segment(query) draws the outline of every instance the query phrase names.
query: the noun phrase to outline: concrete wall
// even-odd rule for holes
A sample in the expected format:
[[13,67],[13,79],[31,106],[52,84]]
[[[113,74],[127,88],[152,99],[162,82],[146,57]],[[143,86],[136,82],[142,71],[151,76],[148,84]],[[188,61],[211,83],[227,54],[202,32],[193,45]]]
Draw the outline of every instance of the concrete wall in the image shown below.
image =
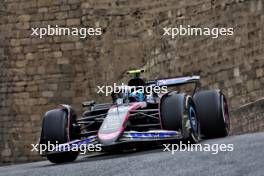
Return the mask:
[[[1,154],[0,162],[19,162],[40,159],[35,153],[30,152],[30,144],[37,141],[40,130],[41,119],[44,112],[60,103],[66,103],[71,104],[81,113],[80,102],[90,99],[101,101],[109,99],[96,94],[96,85],[111,84],[118,80],[124,80],[128,77],[123,75],[128,68],[146,68],[145,78],[156,78],[195,74],[201,74],[203,88],[219,88],[223,90],[227,97],[231,108],[235,109],[246,103],[254,101],[264,95],[264,4],[262,0],[143,0],[49,0],[7,0],[0,2],[0,141],[0,150]],[[51,36],[40,39],[30,36],[32,27],[45,27],[49,25],[88,27],[100,27],[104,30],[102,36],[80,39],[79,37]],[[205,36],[189,37],[179,37],[173,40],[163,36],[163,27],[176,27],[181,24],[202,27],[234,27],[234,36],[225,36],[214,39]],[[233,129],[238,133],[241,128],[237,127],[235,122]],[[239,114],[232,116],[234,120],[239,118]],[[253,124],[247,127],[256,129]]]

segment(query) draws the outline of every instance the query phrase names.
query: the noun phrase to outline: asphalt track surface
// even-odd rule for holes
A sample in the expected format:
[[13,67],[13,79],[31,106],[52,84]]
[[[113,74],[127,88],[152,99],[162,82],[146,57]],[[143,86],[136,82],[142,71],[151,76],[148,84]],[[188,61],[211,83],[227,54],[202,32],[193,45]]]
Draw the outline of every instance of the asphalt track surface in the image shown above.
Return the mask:
[[75,162],[71,163],[55,165],[45,161],[23,164],[6,166],[0,167],[0,175],[3,176],[51,176],[55,175],[74,176],[78,176],[117,175],[143,175],[150,176],[148,175],[160,176],[164,175],[181,176],[200,176],[218,176],[222,175],[229,176],[242,176],[246,175],[255,176],[264,176],[264,133],[256,133],[237,136],[232,136],[224,138],[209,140],[200,143],[206,144],[234,144],[234,150],[231,152],[220,152],[217,154],[212,154],[212,152],[193,152],[179,151],[172,154],[169,152],[163,152],[164,146],[163,148],[125,153],[112,155],[100,154],[102,155],[84,156],[79,157]]

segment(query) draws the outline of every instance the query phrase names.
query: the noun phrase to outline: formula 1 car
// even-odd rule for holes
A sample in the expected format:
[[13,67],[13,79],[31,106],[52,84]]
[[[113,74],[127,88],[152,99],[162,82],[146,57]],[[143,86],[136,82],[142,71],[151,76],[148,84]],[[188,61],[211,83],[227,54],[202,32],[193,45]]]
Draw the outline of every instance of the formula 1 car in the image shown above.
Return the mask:
[[[103,151],[113,150],[121,146],[124,148],[133,146],[134,147],[138,146],[133,144],[154,143],[161,143],[171,141],[187,140],[195,143],[204,138],[215,138],[228,136],[229,130],[229,116],[227,102],[223,93],[219,90],[212,90],[198,91],[200,76],[191,76],[145,81],[140,78],[140,73],[145,72],[142,70],[133,70],[127,72],[135,77],[128,82],[128,86],[123,87],[121,92],[112,92],[112,103],[98,104],[93,101],[83,102],[83,107],[88,108],[79,119],[74,111],[69,105],[63,105],[59,108],[46,112],[43,119],[41,135],[39,144],[59,144],[55,151],[45,151],[42,155],[47,157],[48,160],[54,163],[72,162],[78,157],[79,152],[71,150],[72,146],[79,146],[85,144],[100,144]],[[152,91],[145,93],[147,89],[152,88],[181,86],[185,84],[193,84],[194,88],[191,95],[173,90],[165,93],[159,93]],[[60,148],[66,144],[68,145],[67,150]]]

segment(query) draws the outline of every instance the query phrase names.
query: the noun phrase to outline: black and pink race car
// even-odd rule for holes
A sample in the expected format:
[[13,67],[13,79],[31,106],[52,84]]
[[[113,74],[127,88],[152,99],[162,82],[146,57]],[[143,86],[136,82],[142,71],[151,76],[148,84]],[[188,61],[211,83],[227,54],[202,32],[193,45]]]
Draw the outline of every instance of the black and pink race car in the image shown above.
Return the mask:
[[[229,116],[227,102],[223,93],[219,90],[214,90],[196,91],[200,86],[200,76],[196,76],[180,77],[148,81],[146,82],[140,78],[140,74],[144,70],[133,70],[128,72],[135,76],[128,82],[128,86],[122,88],[123,90],[117,93],[112,92],[112,103],[97,104],[93,101],[84,102],[82,106],[88,109],[79,118],[71,107],[67,105],[63,105],[59,108],[51,110],[46,112],[43,119],[41,135],[39,144],[59,144],[54,151],[46,151],[40,155],[46,156],[49,161],[56,163],[70,162],[75,160],[80,152],[71,150],[72,146],[76,147],[86,144],[100,144],[102,151],[109,151],[120,150],[139,147],[143,144],[159,144],[181,140],[188,141],[195,143],[202,139],[224,137],[228,135],[229,131]],[[173,90],[174,87],[180,86],[187,84],[194,84],[193,92],[189,95],[186,93]],[[163,86],[173,89],[165,93],[149,92],[145,94],[144,89]],[[66,150],[60,147],[68,145]]]

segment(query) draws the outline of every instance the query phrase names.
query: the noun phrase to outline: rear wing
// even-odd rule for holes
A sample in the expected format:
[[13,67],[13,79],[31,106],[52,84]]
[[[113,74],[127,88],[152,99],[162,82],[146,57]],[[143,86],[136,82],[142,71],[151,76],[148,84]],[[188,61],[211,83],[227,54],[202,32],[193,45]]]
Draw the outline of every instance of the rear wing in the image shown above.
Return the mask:
[[167,87],[174,86],[182,85],[184,84],[195,83],[195,84],[199,83],[200,77],[201,76],[188,76],[186,77],[171,78],[156,80],[150,81],[147,83],[148,85],[157,86],[169,86]]
[[165,86],[169,87],[178,86],[186,84],[191,84],[191,83],[195,84],[195,86],[193,90],[192,97],[195,93],[197,88],[200,87],[200,76],[189,76],[185,77],[171,78],[170,78],[151,81],[150,81],[146,84],[149,86]]

